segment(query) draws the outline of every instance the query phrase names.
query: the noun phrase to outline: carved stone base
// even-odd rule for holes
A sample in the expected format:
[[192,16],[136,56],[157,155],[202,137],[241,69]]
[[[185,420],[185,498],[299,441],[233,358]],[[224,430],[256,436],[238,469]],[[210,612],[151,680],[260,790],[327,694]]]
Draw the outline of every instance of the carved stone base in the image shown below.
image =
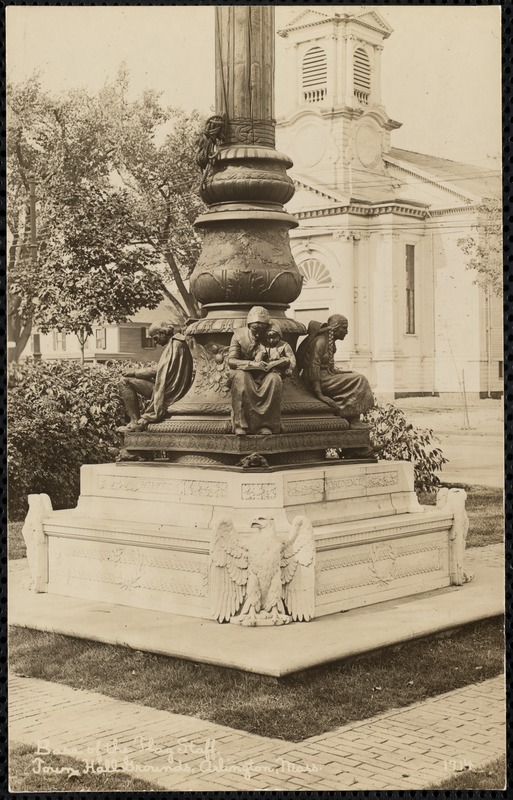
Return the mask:
[[252,473],[240,468],[189,467],[169,464],[121,464],[87,465],[82,468],[80,498],[76,510],[52,511],[50,503],[31,498],[31,513],[23,533],[38,540],[31,550],[39,554],[29,562],[35,591],[45,592],[212,619],[210,571],[213,531],[220,520],[230,519],[238,536],[256,535],[250,525],[256,517],[273,518],[277,535],[287,536],[293,519],[301,515],[312,523],[315,542],[315,617],[463,583],[465,538],[464,494],[443,498],[437,507],[420,507],[413,489],[413,464],[402,462],[359,464],[335,463],[306,468],[270,468]]

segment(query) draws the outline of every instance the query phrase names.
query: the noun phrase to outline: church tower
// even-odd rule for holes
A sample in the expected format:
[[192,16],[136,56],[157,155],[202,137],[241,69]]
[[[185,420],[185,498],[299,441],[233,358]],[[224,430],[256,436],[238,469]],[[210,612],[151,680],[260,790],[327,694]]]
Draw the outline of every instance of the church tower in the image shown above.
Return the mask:
[[289,22],[279,33],[287,40],[288,66],[293,80],[284,116],[280,121],[279,146],[292,156],[296,173],[315,173],[316,183],[338,192],[341,198],[374,202],[390,197],[390,187],[382,157],[390,150],[390,131],[401,125],[388,117],[381,98],[381,57],[384,40],[392,33],[392,29],[376,10],[368,6],[354,6],[343,12],[306,9]]

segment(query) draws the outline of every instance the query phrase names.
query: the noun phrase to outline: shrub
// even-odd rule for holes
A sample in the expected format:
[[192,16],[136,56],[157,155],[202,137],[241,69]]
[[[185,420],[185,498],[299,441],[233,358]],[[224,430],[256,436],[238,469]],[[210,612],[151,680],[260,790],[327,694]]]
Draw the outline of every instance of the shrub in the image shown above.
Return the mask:
[[440,470],[447,461],[440,448],[436,446],[437,440],[432,429],[425,429],[419,428],[408,422],[404,412],[393,404],[382,405],[378,402],[373,409],[366,414],[364,420],[372,425],[370,433],[373,446],[378,457],[387,460],[401,460],[414,462],[415,486],[416,491],[432,491],[441,484],[434,471]]
[[80,466],[85,463],[100,463],[113,460],[121,443],[121,436],[115,429],[125,422],[124,406],[118,396],[116,384],[126,363],[116,362],[109,366],[81,363],[74,361],[34,361],[29,359],[21,364],[9,367],[8,386],[8,427],[9,515],[11,519],[19,519],[24,516],[27,507],[26,494],[46,492],[51,498],[55,508],[73,507],[78,499]]

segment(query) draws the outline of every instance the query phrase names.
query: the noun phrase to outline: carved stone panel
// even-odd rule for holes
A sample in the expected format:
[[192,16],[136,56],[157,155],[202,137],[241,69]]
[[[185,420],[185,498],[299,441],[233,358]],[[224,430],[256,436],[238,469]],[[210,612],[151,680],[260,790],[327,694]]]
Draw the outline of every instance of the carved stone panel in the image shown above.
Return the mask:
[[228,483],[223,481],[196,480],[192,479],[154,478],[146,478],[137,476],[98,474],[97,479],[97,489],[100,494],[106,495],[110,493],[133,495],[160,494],[171,496],[193,498],[224,499],[228,497]]
[[101,542],[92,540],[73,541],[60,538],[50,538],[49,553],[49,590],[59,593],[82,596],[92,595],[101,600],[145,607],[156,594],[169,598],[170,605],[174,598],[197,605],[199,599],[206,604],[208,584],[208,566],[206,558],[193,553],[172,553],[150,548]]

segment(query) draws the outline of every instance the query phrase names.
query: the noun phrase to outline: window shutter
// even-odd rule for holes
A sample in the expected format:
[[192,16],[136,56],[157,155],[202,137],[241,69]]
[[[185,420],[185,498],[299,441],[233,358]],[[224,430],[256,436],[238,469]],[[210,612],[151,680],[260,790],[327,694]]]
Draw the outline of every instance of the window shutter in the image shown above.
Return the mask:
[[321,48],[316,46],[307,51],[303,59],[302,72],[302,80],[303,98],[306,103],[316,103],[321,101],[326,97],[327,91],[327,57],[326,52]]
[[406,291],[406,334],[415,334],[416,330],[415,317],[415,245],[406,245],[406,273],[405,277]]
[[354,53],[353,69],[354,71],[354,95],[360,103],[367,105],[370,93],[371,83],[369,58],[366,52],[361,48],[357,48]]

